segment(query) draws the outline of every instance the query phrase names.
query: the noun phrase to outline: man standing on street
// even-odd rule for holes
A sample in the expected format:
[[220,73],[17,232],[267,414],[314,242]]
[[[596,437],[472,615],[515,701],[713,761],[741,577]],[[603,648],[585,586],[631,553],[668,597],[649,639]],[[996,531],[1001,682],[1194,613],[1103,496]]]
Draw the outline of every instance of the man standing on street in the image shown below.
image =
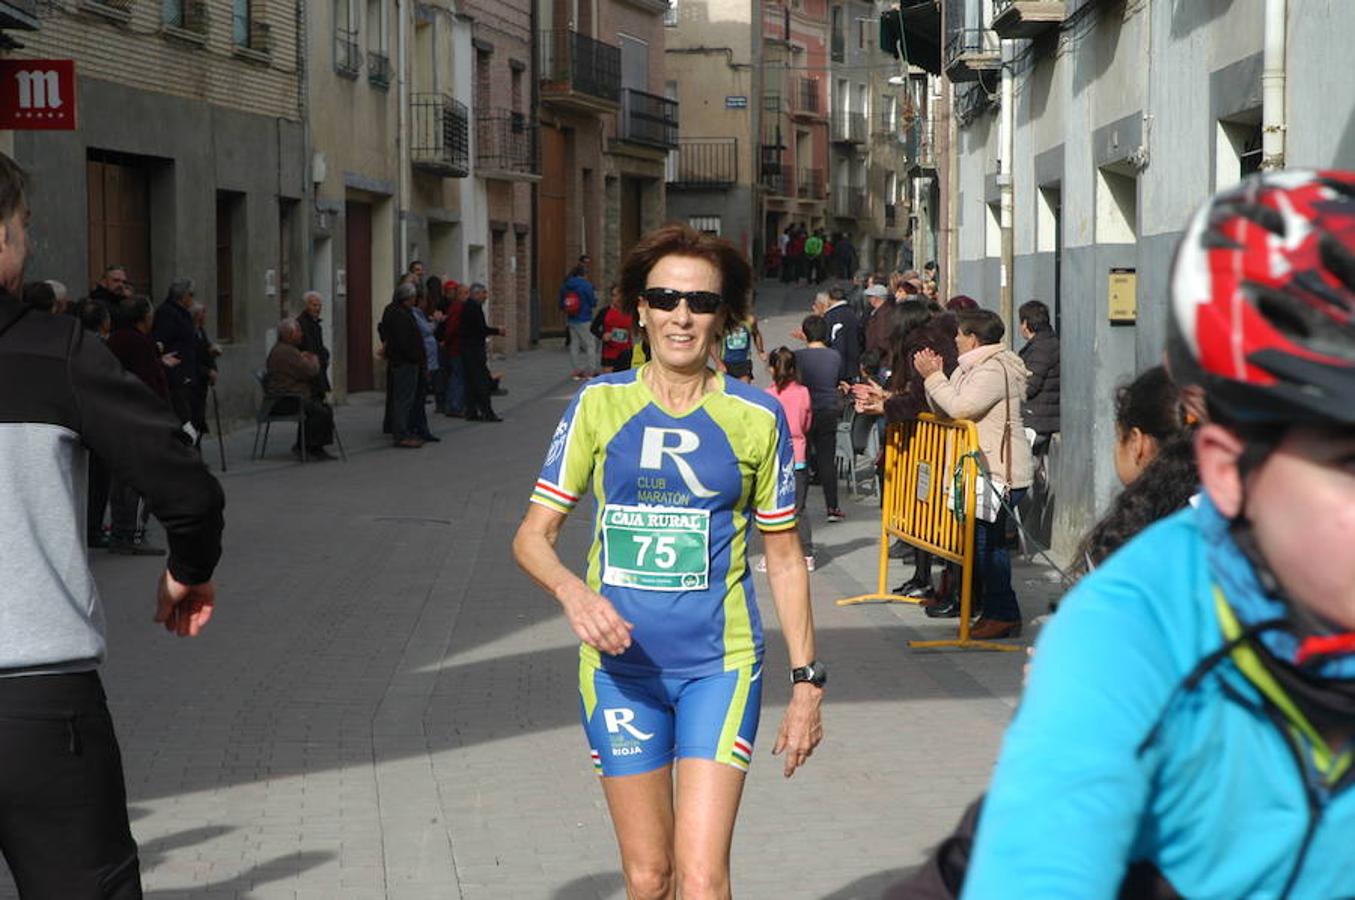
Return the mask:
[[503,420],[494,412],[491,402],[492,381],[487,362],[486,339],[491,336],[504,335],[504,330],[487,325],[483,309],[487,296],[487,288],[481,283],[471,284],[469,297],[461,317],[462,355],[466,385],[466,419],[473,421],[499,422]]
[[179,364],[169,370],[170,401],[181,422],[188,423],[192,418],[192,391],[199,366],[197,330],[191,310],[194,300],[194,282],[186,278],[173,281],[165,300],[155,312],[152,336],[162,346],[164,353],[176,355]]
[[1043,455],[1048,449],[1052,435],[1060,430],[1060,344],[1051,324],[1048,307],[1042,301],[1032,300],[1021,305],[1018,312],[1021,333],[1026,342],[1018,353],[1030,373],[1026,387],[1026,400],[1021,414],[1025,425],[1036,433],[1033,451],[1037,456]]
[[577,380],[583,380],[597,373],[598,363],[595,342],[590,328],[596,302],[594,289],[587,276],[587,266],[588,256],[584,254],[561,286],[558,300],[560,308],[566,315],[569,334],[569,344],[573,377]]
[[324,342],[321,315],[323,310],[324,298],[319,292],[311,291],[305,294],[303,298],[304,307],[296,320],[301,329],[302,339],[300,346],[301,351],[312,354],[319,362],[319,372],[311,384],[313,399],[323,401],[331,386],[328,376],[330,353]]
[[379,327],[390,369],[392,405],[391,410],[391,424],[396,448],[420,448],[425,442],[418,436],[415,419],[415,403],[423,403],[423,398],[416,395],[421,373],[425,365],[424,341],[411,311],[419,290],[411,283],[404,283],[397,288],[391,302],[385,310]]
[[115,474],[144,496],[165,529],[169,545],[167,569],[159,577],[155,621],[181,636],[196,636],[211,616],[215,597],[211,577],[221,553],[223,496],[220,487],[196,456],[170,411],[74,318],[27,313],[18,300],[27,250],[26,176],[13,160],[0,152],[0,434],[0,530],[7,543],[0,562],[0,714],[0,847],[22,897],[134,899],[142,897],[136,844],[130,832],[120,752],[97,669],[105,656],[104,618],[85,550],[79,544],[84,503],[82,478],[89,450],[98,452]]
[[842,370],[839,380],[843,382],[851,382],[859,376],[859,363],[861,347],[861,334],[860,321],[847,303],[845,290],[834,287],[827,295],[828,302],[824,305],[822,315],[829,329],[827,345],[838,352],[842,360]]
[[806,281],[816,284],[821,283],[823,276],[823,258],[824,242],[821,231],[816,231],[805,240],[803,251],[806,269]]
[[111,312],[129,293],[129,287],[126,269],[122,265],[114,264],[105,268],[100,279],[90,293],[88,297],[101,303]]

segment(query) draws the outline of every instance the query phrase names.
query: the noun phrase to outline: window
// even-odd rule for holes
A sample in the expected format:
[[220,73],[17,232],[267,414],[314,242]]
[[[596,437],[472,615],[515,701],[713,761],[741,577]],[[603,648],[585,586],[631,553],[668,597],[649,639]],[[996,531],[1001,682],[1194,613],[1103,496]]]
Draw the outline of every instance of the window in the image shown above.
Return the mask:
[[167,27],[205,35],[207,28],[207,21],[205,0],[162,0],[162,22]]
[[248,46],[251,22],[250,0],[233,0],[233,42],[238,46]]
[[868,39],[869,41],[867,25],[873,20],[862,18],[857,18],[857,27],[858,39],[857,41],[858,49],[865,50],[869,48]]
[[1253,116],[1257,121],[1218,121],[1215,166],[1216,190],[1222,190],[1232,186],[1246,176],[1259,171],[1262,158],[1262,132],[1258,110]]
[[678,4],[679,0],[668,0],[666,9],[664,15],[664,25],[670,27],[676,27],[679,23],[679,15]]
[[233,340],[236,335],[236,312],[233,301],[235,294],[234,287],[237,268],[236,250],[239,245],[235,239],[243,217],[244,194],[228,191],[216,191],[216,279],[217,287],[216,306],[218,339],[225,341]]
[[[368,50],[388,55],[389,51],[386,8],[386,0],[366,0],[366,40]],[[352,0],[343,0],[350,8],[350,28],[356,33],[358,25],[356,17],[356,10],[352,10]]]
[[511,110],[514,114],[521,115],[523,111],[523,103],[522,80],[523,73],[521,69],[513,68],[511,75]]
[[845,55],[844,9],[836,4],[831,11],[831,48],[832,60],[836,62],[843,62]]
[[[369,83],[383,89],[389,87],[392,73],[387,34],[386,0],[366,0],[366,29],[368,76]],[[356,33],[352,38],[356,45]]]
[[1119,173],[1105,167],[1098,171],[1095,238],[1100,244],[1132,244],[1137,242],[1137,177]]
[[721,235],[721,217],[717,215],[709,215],[705,216],[693,216],[689,218],[688,223],[693,229],[706,234],[717,236]]
[[1000,203],[988,203],[986,209],[985,256],[992,258],[1001,257],[1001,232]]
[[476,49],[475,54],[474,80],[473,85],[475,107],[478,115],[481,110],[488,112],[491,107],[491,54],[487,51]]
[[361,50],[358,42],[359,28],[354,0],[334,0],[335,68],[340,75],[350,78],[357,78],[361,70]]

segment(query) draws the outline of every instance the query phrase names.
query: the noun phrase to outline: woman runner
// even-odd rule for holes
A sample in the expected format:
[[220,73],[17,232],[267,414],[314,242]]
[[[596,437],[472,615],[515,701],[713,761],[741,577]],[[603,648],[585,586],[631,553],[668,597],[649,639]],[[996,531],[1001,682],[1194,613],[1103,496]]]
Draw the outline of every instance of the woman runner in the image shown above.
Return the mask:
[[[579,391],[557,428],[529,508],[514,542],[515,558],[560,604],[581,641],[579,677],[583,724],[617,835],[630,898],[729,898],[729,857],[735,819],[756,735],[762,688],[762,631],[748,558],[750,524],[763,532],[769,582],[789,652],[791,672],[792,696],[772,752],[785,755],[783,774],[789,778],[821,741],[820,703],[827,670],[816,660],[806,564],[795,525],[795,470],[788,424],[775,398],[707,367],[727,325],[744,321],[752,271],[731,243],[673,224],[641,238],[623,265],[621,292],[652,347],[652,360],[635,370],[598,377]],[[585,581],[562,563],[554,548],[566,517],[588,489],[595,494],[598,510]]]

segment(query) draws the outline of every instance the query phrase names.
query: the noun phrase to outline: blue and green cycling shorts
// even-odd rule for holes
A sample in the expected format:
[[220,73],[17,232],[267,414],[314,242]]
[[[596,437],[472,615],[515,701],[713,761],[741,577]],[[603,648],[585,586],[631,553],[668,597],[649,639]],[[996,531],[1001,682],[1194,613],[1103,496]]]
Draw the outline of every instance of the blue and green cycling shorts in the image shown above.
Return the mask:
[[698,678],[682,678],[659,675],[633,676],[609,672],[581,662],[579,673],[582,716],[596,774],[607,776],[642,774],[670,764],[676,758],[708,759],[746,771],[750,765],[760,714],[762,687],[760,661],[744,667]]

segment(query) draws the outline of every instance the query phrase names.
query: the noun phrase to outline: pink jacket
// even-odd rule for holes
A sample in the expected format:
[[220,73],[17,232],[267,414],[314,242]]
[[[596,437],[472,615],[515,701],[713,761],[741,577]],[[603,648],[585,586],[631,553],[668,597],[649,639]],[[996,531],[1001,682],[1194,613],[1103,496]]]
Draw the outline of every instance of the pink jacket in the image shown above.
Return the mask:
[[796,381],[786,386],[784,391],[778,392],[774,384],[765,389],[781,403],[787,418],[792,439],[795,461],[798,467],[806,463],[806,435],[811,423],[812,411],[810,394],[807,388]]

